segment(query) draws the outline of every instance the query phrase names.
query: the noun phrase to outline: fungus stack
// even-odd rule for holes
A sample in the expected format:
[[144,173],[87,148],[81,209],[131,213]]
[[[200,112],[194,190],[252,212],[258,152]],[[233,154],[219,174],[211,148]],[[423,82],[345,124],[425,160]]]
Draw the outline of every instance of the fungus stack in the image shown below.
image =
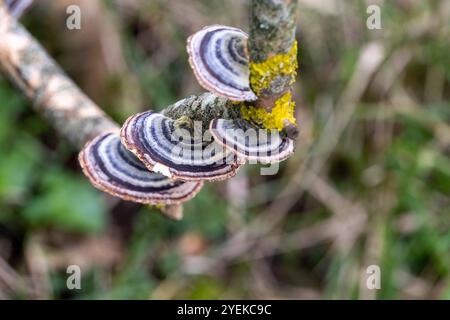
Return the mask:
[[213,119],[210,123],[210,129],[215,140],[226,148],[236,153],[241,159],[267,163],[279,162],[286,159],[293,153],[294,145],[293,141],[283,129],[286,123],[295,123],[294,113],[290,90],[282,93],[281,97],[273,99],[273,105],[270,111],[260,103],[268,96],[258,96],[267,93],[264,87],[265,84],[278,79],[276,71],[279,71],[278,75],[283,78],[285,68],[289,69],[290,75],[295,77],[296,65],[296,51],[288,56],[295,61],[285,65],[284,59],[279,56],[275,56],[262,63],[269,65],[265,73],[259,76],[257,91],[253,89],[251,73],[251,67],[256,68],[257,64],[249,64],[248,47],[248,37],[246,33],[236,28],[218,25],[206,27],[189,37],[187,47],[190,64],[200,85],[213,93],[232,100],[236,115],[229,119],[219,118]]
[[[101,134],[88,143],[81,152],[79,158],[83,171],[96,188],[126,200],[155,205],[166,205],[179,204],[192,198],[200,191],[204,181],[216,181],[233,177],[240,166],[247,161],[267,164],[286,160],[294,151],[294,139],[297,133],[291,90],[295,78],[297,66],[297,46],[295,39],[294,1],[252,0],[252,11],[268,10],[274,15],[267,21],[268,17],[259,18],[252,12],[252,24],[256,22],[262,25],[251,28],[251,40],[246,33],[236,28],[219,25],[208,26],[189,37],[187,43],[189,62],[200,85],[209,92],[183,99],[159,112],[149,111],[130,116],[119,132],[108,132]],[[280,30],[270,24],[282,21],[281,26],[290,31],[282,35],[277,34]],[[179,217],[180,213],[176,210],[168,215]],[[266,39],[262,38],[263,31],[258,27],[266,28]],[[267,48],[257,49],[266,43]],[[281,47],[273,46],[278,41]]]

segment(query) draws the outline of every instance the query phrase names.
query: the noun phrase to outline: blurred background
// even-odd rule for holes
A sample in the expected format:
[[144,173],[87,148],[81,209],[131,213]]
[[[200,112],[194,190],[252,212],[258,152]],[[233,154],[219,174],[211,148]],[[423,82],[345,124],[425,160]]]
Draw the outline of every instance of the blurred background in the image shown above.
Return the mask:
[[[0,78],[0,298],[5,299],[204,299],[373,299],[445,299],[450,298],[450,8],[450,1],[395,0],[391,1],[298,0],[299,73],[294,92],[301,131],[294,156],[282,163],[278,175],[261,177],[258,165],[244,166],[235,178],[219,183],[209,183],[197,197],[185,205],[185,218],[178,223],[163,217],[157,210],[117,200],[94,189],[83,176],[77,162],[77,153],[32,109],[30,104],[4,77]],[[157,0],[59,1],[39,0],[20,19],[77,84],[100,106],[121,124],[130,114],[151,108],[160,109],[186,96],[203,92],[188,65],[185,43],[188,36],[206,25],[225,24],[247,30],[248,1],[238,0]],[[67,30],[66,9],[72,3],[81,7],[81,30]],[[81,290],[67,290],[67,265],[80,265],[82,273]],[[372,4],[380,5],[381,30],[369,30],[366,25],[367,7]],[[381,290],[369,290],[366,285],[367,267],[375,264],[381,269]]]

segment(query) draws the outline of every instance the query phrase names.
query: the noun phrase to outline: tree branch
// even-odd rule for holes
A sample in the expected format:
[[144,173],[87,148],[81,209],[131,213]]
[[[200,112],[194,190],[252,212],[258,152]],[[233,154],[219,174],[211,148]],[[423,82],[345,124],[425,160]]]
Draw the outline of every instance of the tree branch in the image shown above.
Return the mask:
[[[75,83],[64,73],[52,58],[48,55],[43,47],[10,14],[1,0],[0,1],[0,70],[32,101],[34,108],[44,116],[56,129],[66,139],[76,148],[81,149],[84,144],[101,133],[119,130],[119,125],[109,117],[77,87]],[[182,205],[169,205],[159,209],[163,214],[174,219],[180,219],[182,215]]]
[[117,130],[118,126],[71,81],[36,40],[9,13],[0,0],[0,68],[12,81],[33,103],[36,110],[43,114],[46,119],[51,123],[62,136],[66,138],[75,146],[80,148],[90,139],[105,131]]
[[250,58],[252,62],[260,63],[277,54],[285,54],[289,52],[294,44],[295,38],[297,0],[252,0],[250,11],[250,25],[249,48]]
[[[297,60],[297,46],[295,38],[297,0],[252,0],[250,8],[250,30],[248,46],[249,46],[250,64],[250,82],[253,90],[259,98],[254,105],[265,109],[270,112],[281,100],[280,98],[291,90],[296,78]],[[295,138],[298,134],[297,126],[290,121],[286,119],[284,123],[284,128],[290,138]],[[288,103],[291,104],[291,96],[289,95]],[[284,108],[290,108],[286,104]]]
[[[34,108],[50,122],[62,136],[79,149],[88,141],[102,133],[110,131],[118,131],[119,126],[82,92],[71,79],[67,77],[54,60],[47,54],[45,50],[9,12],[1,0],[0,1],[0,68],[25,95],[32,101]],[[269,63],[269,67],[273,67],[271,59],[279,57],[288,59],[286,66],[291,68],[289,72],[281,72],[275,68],[268,68],[272,75],[257,92],[260,97],[257,103],[269,109],[273,107],[279,97],[289,91],[295,77],[296,57],[292,52],[296,49],[295,36],[295,18],[296,0],[252,0],[251,8],[250,38],[249,42],[251,79],[261,80],[251,67]],[[201,95],[188,97],[166,108],[162,113],[174,119],[187,117],[191,120],[202,120],[206,130],[212,119],[220,117],[235,117],[231,102],[227,99],[217,97],[210,92]],[[174,216],[179,214],[169,213],[165,213]],[[294,124],[287,123],[287,128]]]

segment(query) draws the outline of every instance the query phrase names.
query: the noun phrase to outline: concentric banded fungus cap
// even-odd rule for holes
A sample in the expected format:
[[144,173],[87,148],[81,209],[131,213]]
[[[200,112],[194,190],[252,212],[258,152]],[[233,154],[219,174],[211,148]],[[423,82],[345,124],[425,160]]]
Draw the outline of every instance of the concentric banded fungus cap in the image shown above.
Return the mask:
[[247,34],[239,29],[220,25],[212,25],[204,28],[188,38],[187,45],[187,49],[189,56],[189,61],[197,79],[202,86],[209,91],[225,97],[235,101],[248,101],[257,100],[256,96],[250,88],[249,79],[249,63],[247,51]]
[[134,153],[150,170],[158,172],[175,179],[188,180],[222,180],[234,176],[239,165],[236,155],[215,142],[212,137],[205,143],[201,137],[195,137],[187,129],[177,129],[174,120],[155,112],[148,111],[130,117],[123,126],[121,132],[121,139],[126,148]]
[[85,174],[96,188],[125,200],[137,202],[145,204],[178,204],[191,199],[199,192],[202,186],[202,182],[190,182],[174,181],[160,174],[148,171],[146,167],[130,152],[124,148],[117,133],[105,133],[95,138],[85,146],[79,155],[79,161]]
[[269,130],[257,128],[245,120],[241,119],[228,120],[224,119],[214,119],[210,125],[210,131],[217,142],[229,149],[234,151],[240,158],[247,160],[252,160],[261,163],[274,163],[282,161],[288,158],[294,151],[294,144],[293,140],[286,137],[282,137],[277,130]]

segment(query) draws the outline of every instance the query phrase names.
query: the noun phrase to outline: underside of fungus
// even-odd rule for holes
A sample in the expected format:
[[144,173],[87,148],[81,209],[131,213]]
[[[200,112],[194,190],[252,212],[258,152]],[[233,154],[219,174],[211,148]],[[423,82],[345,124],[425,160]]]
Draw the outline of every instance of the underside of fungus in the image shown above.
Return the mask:
[[210,130],[216,141],[228,149],[233,151],[241,158],[245,160],[254,161],[261,163],[274,163],[282,161],[288,158],[294,152],[294,145],[293,140],[283,136],[276,130],[265,130],[254,126],[245,120],[241,119],[214,119],[210,125]]
[[125,123],[121,130],[121,140],[124,146],[138,157],[146,166],[150,170],[159,172],[173,179],[190,180],[205,180],[209,181],[222,180],[234,176],[240,164],[236,155],[215,142],[212,138],[206,139],[201,132],[199,136],[186,129],[177,127],[174,120],[156,112],[148,111],[130,117]]
[[117,133],[106,133],[100,135],[88,143],[79,154],[79,161],[84,173],[95,187],[105,192],[125,200],[146,204],[159,205],[163,205],[178,204],[192,199],[200,190],[202,186],[202,181],[190,182],[175,181],[163,175],[154,172],[150,172],[133,154],[124,148]]
[[187,45],[187,49],[189,56],[189,62],[199,83],[207,90],[234,101],[249,101],[256,100],[256,96],[250,88],[249,77],[250,73],[247,49],[247,43],[248,35],[240,29],[219,25],[212,25],[204,28],[188,38]]

